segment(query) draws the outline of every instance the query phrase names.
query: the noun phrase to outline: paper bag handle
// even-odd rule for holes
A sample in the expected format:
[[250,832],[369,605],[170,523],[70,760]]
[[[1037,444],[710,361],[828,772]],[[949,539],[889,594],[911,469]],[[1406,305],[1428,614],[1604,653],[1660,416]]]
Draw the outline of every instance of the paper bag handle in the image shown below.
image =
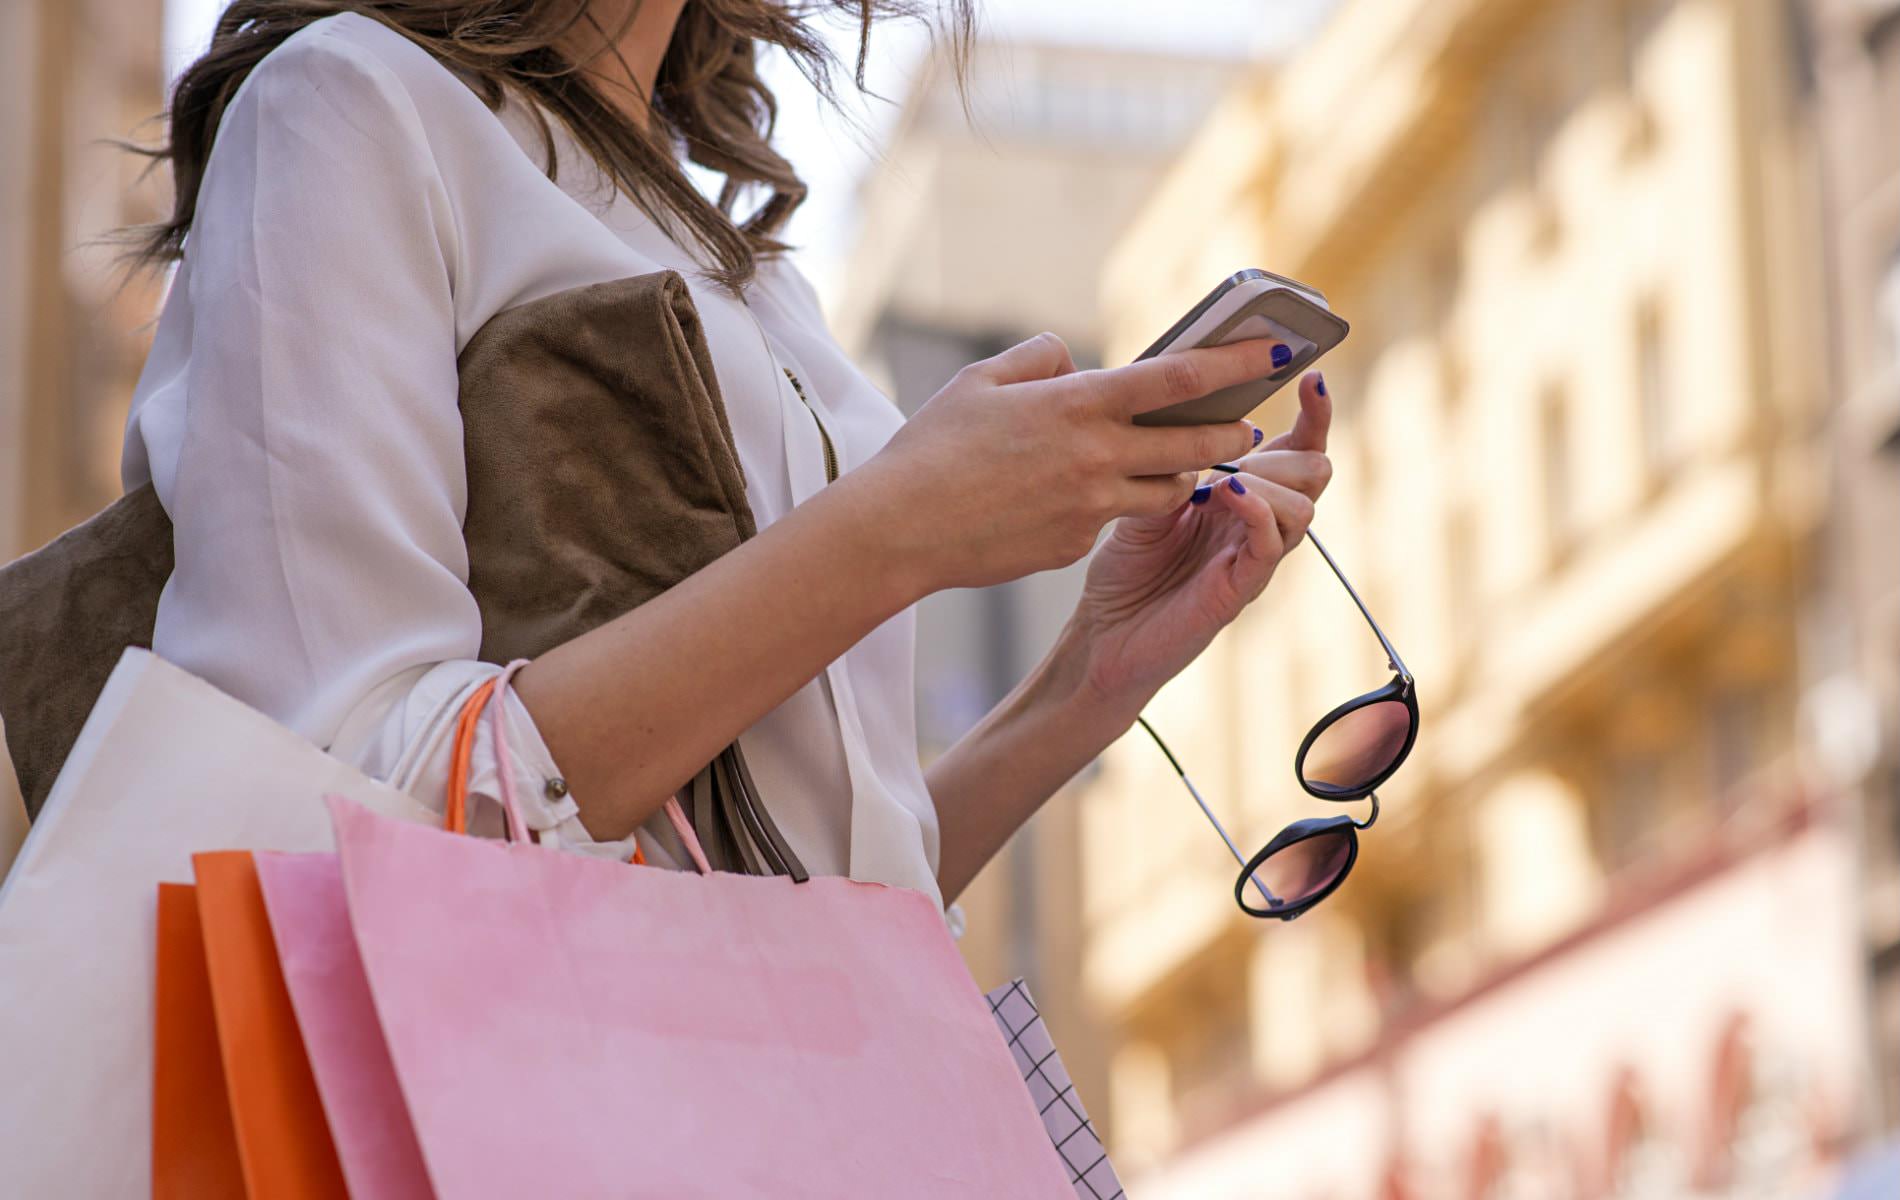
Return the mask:
[[[510,749],[505,728],[505,699],[511,678],[529,660],[517,659],[508,664],[500,675],[477,688],[463,705],[457,720],[444,816],[444,828],[461,835],[467,832],[467,790],[476,726],[483,711],[498,692],[504,700],[493,705],[493,737],[498,769],[500,798],[508,824],[510,840],[527,843],[528,835],[515,793]],[[676,798],[668,797],[664,809],[700,875],[712,873],[700,841]]]
[[451,769],[447,785],[444,813],[444,828],[452,833],[467,834],[466,797],[475,726],[482,708],[494,690],[494,680],[489,680],[476,689],[465,702],[458,715],[453,742]]
[[[467,834],[467,794],[473,747],[479,719],[493,696],[506,688],[506,681],[527,660],[518,660],[505,668],[501,675],[482,684],[468,697],[458,715],[452,749],[452,760],[444,811],[444,827],[452,833]],[[529,836],[515,795],[502,718],[506,705],[494,705],[495,720],[493,733],[498,763],[499,789],[510,841],[528,843]]]

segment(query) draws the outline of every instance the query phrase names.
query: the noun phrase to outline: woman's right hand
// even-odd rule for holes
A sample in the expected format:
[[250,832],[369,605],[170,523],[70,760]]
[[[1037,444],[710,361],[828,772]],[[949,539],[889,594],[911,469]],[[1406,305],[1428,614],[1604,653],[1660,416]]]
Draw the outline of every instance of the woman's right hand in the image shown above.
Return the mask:
[[1078,371],[1060,338],[1046,332],[962,369],[871,460],[839,481],[873,507],[883,543],[914,572],[919,595],[946,588],[983,586],[1074,563],[1089,553],[1104,526],[1122,516],[1155,516],[1175,510],[1189,499],[1201,470],[1248,454],[1258,440],[1251,422],[1179,427],[1138,427],[1132,417],[1271,374],[1273,340],[1257,339],[1175,353],[1114,368]]
[[515,686],[581,807],[580,820],[597,840],[624,838],[724,747],[898,612],[934,590],[999,582],[1081,559],[1105,524],[1122,515],[1166,512],[1187,503],[1197,470],[1247,453],[1254,433],[1246,422],[1193,428],[1146,428],[1132,424],[1133,415],[1270,373],[1270,342],[1260,340],[1175,354],[1111,370],[1077,371],[1060,340],[1045,334],[962,370],[882,451],[744,542],[648,602],[536,657]]

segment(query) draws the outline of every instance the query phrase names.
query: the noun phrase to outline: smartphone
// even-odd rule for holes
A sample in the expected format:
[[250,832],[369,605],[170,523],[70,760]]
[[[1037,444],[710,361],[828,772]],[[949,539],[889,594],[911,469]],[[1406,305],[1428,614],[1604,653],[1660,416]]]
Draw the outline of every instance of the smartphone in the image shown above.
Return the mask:
[[1227,277],[1137,357],[1138,361],[1177,351],[1267,336],[1285,343],[1294,353],[1287,365],[1262,378],[1222,389],[1209,395],[1138,415],[1134,420],[1141,425],[1187,425],[1229,422],[1242,419],[1343,340],[1349,331],[1348,322],[1331,312],[1321,291],[1308,285],[1260,269],[1246,269]]

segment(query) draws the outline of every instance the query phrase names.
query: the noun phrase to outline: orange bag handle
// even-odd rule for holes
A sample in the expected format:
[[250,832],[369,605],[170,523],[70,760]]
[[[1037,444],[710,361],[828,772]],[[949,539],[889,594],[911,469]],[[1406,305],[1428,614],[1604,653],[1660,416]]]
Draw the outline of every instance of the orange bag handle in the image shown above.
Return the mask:
[[495,689],[495,680],[489,680],[476,689],[464,704],[458,715],[453,745],[451,769],[448,782],[444,816],[444,828],[452,833],[467,834],[467,790],[475,731],[480,714]]
[[[467,793],[475,735],[481,715],[496,691],[504,688],[525,660],[511,662],[501,675],[482,684],[468,697],[458,715],[452,747],[452,758],[444,816],[444,828],[459,835],[467,832]],[[504,705],[496,706],[494,735],[501,767],[501,789],[512,836],[523,842],[528,838],[513,795],[512,775],[502,724]],[[700,874],[711,873],[701,845],[675,799],[668,798],[666,811]],[[637,841],[628,862],[644,866],[645,857]]]

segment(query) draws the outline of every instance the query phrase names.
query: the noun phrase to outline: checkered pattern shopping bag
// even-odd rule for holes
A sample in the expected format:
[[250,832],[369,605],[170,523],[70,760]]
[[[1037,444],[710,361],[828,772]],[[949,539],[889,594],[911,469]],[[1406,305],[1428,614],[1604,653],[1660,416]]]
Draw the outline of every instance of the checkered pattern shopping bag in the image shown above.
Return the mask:
[[1008,1044],[1017,1067],[1027,1085],[1051,1139],[1067,1167],[1078,1200],[1120,1200],[1124,1193],[1101,1141],[1087,1115],[1024,981],[1017,979],[986,994],[992,1014]]

